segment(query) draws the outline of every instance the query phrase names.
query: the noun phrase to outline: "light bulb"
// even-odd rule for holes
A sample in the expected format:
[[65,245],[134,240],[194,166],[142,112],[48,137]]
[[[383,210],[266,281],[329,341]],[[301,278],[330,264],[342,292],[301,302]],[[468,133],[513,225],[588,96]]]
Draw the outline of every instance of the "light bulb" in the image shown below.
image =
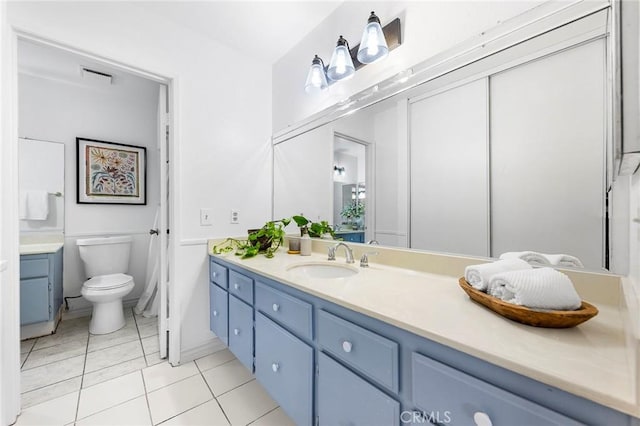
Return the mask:
[[355,72],[355,70],[348,47],[348,42],[341,36],[340,36],[333,54],[326,74],[328,78],[335,81],[344,79],[352,76]]
[[372,11],[367,24],[364,30],[357,56],[359,61],[364,64],[370,64],[387,56],[388,52],[388,48],[384,34],[381,27],[379,18]]
[[311,67],[309,71],[305,85],[305,91],[308,93],[318,93],[328,88],[328,83],[326,78],[324,69],[322,59],[315,55]]

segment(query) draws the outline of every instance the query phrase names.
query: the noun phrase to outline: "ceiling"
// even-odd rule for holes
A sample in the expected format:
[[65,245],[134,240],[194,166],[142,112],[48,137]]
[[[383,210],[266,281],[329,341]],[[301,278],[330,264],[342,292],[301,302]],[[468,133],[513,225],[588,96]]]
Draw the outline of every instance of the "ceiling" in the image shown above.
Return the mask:
[[280,1],[209,0],[205,1],[152,1],[139,3],[138,6],[152,13],[157,14],[181,26],[187,27],[200,34],[249,55],[273,64],[344,2],[342,1],[329,0],[321,1]]

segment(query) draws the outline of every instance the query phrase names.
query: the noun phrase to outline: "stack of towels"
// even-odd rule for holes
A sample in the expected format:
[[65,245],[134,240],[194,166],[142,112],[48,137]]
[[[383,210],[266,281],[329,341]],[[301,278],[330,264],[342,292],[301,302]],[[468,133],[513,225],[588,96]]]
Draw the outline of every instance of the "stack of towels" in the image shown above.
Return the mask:
[[552,266],[571,267],[584,268],[582,262],[576,257],[565,254],[546,254],[533,251],[522,251],[518,252],[507,252],[500,255],[500,259],[521,259],[535,266]]
[[476,289],[487,293],[506,302],[531,308],[545,310],[575,310],[581,307],[582,302],[571,281],[566,275],[550,267],[534,268],[527,262],[519,258],[508,258],[489,263],[469,266],[465,268],[465,279]]

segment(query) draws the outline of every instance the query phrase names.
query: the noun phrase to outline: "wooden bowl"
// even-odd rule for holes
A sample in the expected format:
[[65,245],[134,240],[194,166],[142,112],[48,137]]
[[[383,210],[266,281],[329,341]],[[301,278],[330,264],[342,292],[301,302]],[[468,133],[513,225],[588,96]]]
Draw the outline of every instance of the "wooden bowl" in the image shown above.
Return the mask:
[[505,302],[488,294],[476,289],[469,284],[463,276],[459,280],[459,284],[472,300],[505,317],[514,321],[531,326],[549,328],[568,328],[576,326],[590,319],[598,314],[598,309],[594,306],[584,301],[579,309],[571,311],[559,311],[537,310]]

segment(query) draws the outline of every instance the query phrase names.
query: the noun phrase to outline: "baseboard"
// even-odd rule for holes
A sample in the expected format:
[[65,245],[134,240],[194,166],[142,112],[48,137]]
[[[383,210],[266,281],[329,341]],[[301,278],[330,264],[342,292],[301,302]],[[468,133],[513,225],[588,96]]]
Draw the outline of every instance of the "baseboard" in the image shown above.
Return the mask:
[[217,337],[213,337],[205,343],[192,348],[185,349],[181,350],[180,355],[180,359],[179,363],[183,364],[213,353],[226,348],[227,346]]
[[[82,317],[91,316],[93,307],[89,306],[87,307],[81,308],[64,312],[63,311],[62,318],[64,320],[68,320]],[[138,298],[132,299],[123,301],[123,308],[130,308],[135,306],[138,302]]]

